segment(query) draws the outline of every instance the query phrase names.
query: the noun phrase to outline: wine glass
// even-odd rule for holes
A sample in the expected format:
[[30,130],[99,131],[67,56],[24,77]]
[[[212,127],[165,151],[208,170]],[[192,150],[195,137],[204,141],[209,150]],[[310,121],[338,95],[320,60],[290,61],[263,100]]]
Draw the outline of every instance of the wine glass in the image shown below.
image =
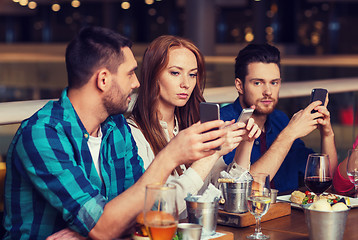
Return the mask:
[[358,196],[357,189],[358,191],[358,149],[350,149],[348,150],[347,169],[347,174],[350,181],[354,184],[355,188],[355,198],[357,198]]
[[176,232],[178,221],[178,211],[176,199],[176,189],[175,185],[169,184],[150,184],[146,186],[145,200],[144,211],[144,224],[146,227],[151,240],[171,240]]
[[313,153],[315,154],[309,154],[306,165],[306,168],[304,177],[304,181],[307,188],[318,196],[328,189],[332,184],[332,177],[330,169],[330,165],[329,156],[326,154]]
[[269,236],[265,235],[261,232],[261,217],[266,214],[269,208],[271,200],[270,195],[270,176],[265,173],[258,173],[254,174],[251,174],[253,178],[251,190],[247,200],[249,212],[254,215],[256,222],[255,233],[246,237],[249,239],[269,239]]

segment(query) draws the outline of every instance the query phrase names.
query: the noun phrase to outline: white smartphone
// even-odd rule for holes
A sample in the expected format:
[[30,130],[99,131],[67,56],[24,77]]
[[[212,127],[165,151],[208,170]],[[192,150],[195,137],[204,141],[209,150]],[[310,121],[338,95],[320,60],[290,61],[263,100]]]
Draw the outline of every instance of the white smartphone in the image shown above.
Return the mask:
[[244,122],[246,125],[249,119],[252,115],[254,111],[254,109],[250,108],[244,108],[240,114],[239,118],[238,118],[237,122]]

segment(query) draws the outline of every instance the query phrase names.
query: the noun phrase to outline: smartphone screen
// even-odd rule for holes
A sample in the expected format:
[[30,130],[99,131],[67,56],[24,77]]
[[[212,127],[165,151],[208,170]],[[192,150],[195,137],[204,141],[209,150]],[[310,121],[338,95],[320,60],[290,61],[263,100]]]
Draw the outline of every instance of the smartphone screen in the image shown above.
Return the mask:
[[249,119],[252,115],[254,111],[254,109],[250,108],[246,108],[242,109],[242,110],[238,119],[237,122],[244,122],[246,125]]

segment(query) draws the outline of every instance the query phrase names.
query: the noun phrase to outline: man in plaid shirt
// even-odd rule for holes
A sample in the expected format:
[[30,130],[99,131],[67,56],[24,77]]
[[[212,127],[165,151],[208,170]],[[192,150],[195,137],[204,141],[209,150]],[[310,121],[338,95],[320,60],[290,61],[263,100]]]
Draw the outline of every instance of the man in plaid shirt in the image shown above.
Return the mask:
[[214,153],[213,149],[224,142],[224,129],[201,134],[211,128],[223,126],[223,122],[219,120],[203,124],[196,124],[180,133],[161,151],[148,169],[144,173],[142,160],[137,153],[137,149],[129,128],[122,114],[127,110],[132,91],[140,85],[135,73],[137,63],[130,48],[132,42],[111,30],[97,27],[90,27],[83,29],[68,46],[66,52],[66,64],[68,75],[68,87],[63,92],[59,101],[51,101],[31,117],[22,123],[10,146],[7,158],[7,173],[5,187],[5,202],[4,225],[6,232],[5,239],[43,239],[63,229],[67,229],[79,238],[88,237],[95,239],[112,239],[123,235],[142,209],[144,204],[145,186],[150,183],[164,182],[174,168],[181,164],[190,163]]

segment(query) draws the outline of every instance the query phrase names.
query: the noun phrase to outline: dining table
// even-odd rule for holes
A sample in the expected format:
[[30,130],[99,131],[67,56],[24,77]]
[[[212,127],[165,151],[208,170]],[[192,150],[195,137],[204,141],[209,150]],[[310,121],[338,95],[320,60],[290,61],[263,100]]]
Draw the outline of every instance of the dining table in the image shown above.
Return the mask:
[[[271,240],[309,240],[309,232],[307,224],[305,220],[305,215],[303,209],[296,208],[292,207],[290,215],[285,216],[274,219],[269,220],[261,223],[262,232],[266,235],[269,235]],[[343,238],[345,240],[358,240],[358,208],[353,208],[349,211],[346,223],[345,230]],[[248,239],[245,237],[251,234],[255,231],[255,224],[247,227],[234,227],[219,225],[217,225],[217,231],[231,232],[234,236],[234,240],[241,240]]]

